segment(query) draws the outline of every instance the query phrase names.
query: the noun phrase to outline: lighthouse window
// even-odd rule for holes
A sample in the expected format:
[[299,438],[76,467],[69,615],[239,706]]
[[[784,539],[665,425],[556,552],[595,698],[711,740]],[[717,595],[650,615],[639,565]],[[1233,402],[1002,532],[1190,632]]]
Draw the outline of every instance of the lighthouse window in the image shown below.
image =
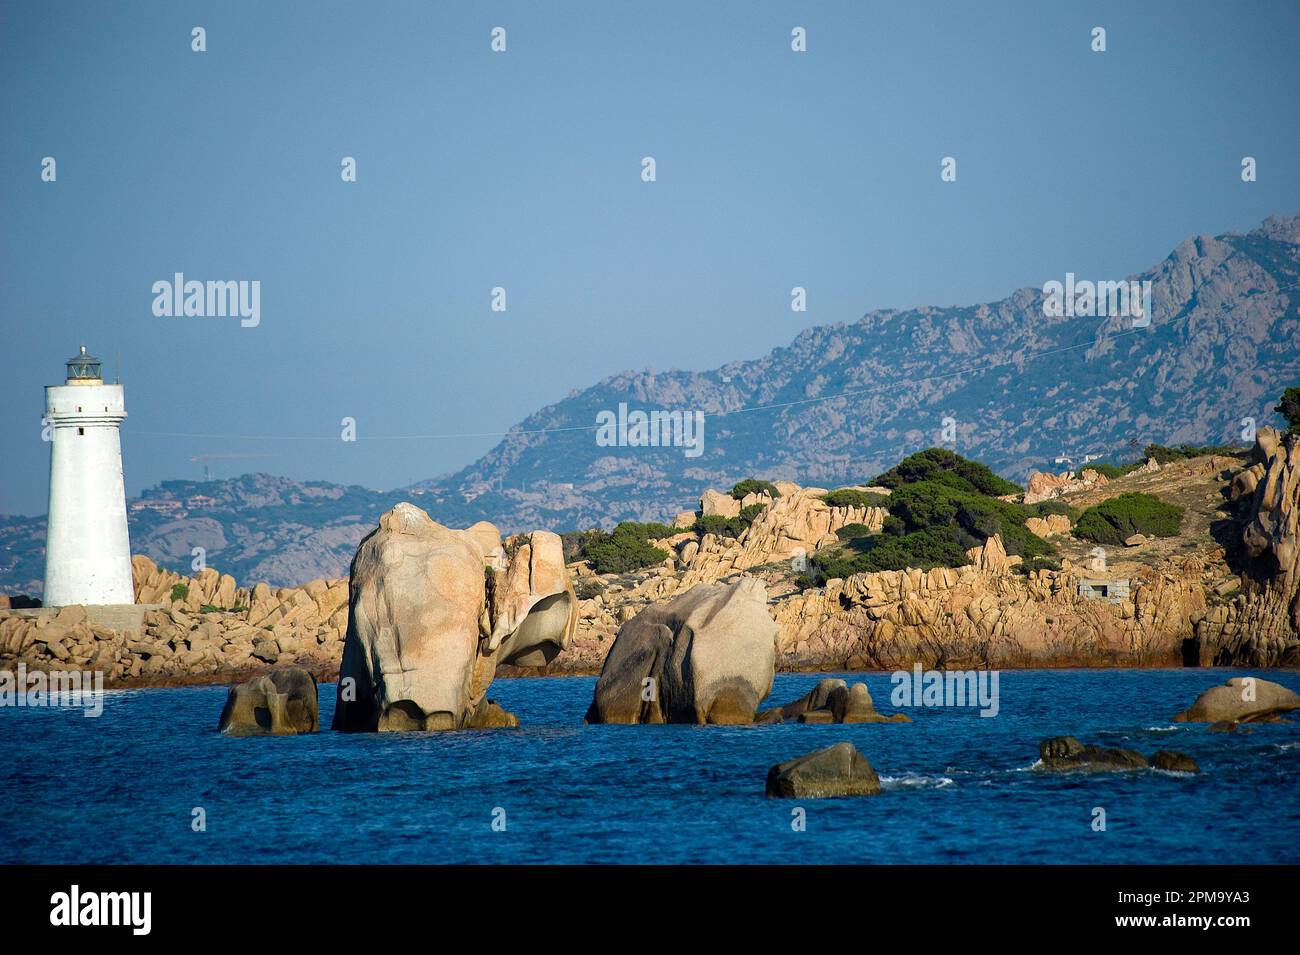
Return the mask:
[[78,430],[78,434],[84,436],[84,427],[79,427]]

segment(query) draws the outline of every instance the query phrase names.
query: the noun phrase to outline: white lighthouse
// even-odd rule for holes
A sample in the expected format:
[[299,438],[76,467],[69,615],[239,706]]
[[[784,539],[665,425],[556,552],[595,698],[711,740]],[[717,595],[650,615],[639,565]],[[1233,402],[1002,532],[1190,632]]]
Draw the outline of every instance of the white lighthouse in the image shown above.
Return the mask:
[[68,360],[66,384],[47,386],[45,419],[52,432],[50,483],[43,605],[48,606],[134,604],[133,582],[127,522],[119,426],[125,415],[123,386],[103,383],[100,361],[81,347],[79,354]]

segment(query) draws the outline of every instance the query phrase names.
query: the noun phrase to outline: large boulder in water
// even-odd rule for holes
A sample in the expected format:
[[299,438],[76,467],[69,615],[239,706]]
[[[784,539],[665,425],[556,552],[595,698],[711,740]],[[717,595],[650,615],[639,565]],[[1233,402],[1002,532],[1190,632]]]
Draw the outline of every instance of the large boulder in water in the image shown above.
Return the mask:
[[315,732],[319,724],[317,684],[313,676],[302,668],[288,667],[273,670],[231,688],[219,720],[218,730],[231,736],[290,735]]
[[770,797],[813,798],[871,795],[879,794],[881,790],[879,778],[865,757],[850,742],[842,742],[772,767],[767,775],[766,794]]
[[1223,685],[1214,687],[1202,693],[1190,708],[1172,717],[1177,722],[1254,722],[1279,718],[1279,714],[1300,709],[1300,696],[1279,684],[1252,677],[1233,677]]
[[482,522],[467,530],[452,530],[433,521],[424,511],[404,501],[381,517],[378,529],[362,540],[351,566],[349,620],[341,665],[334,729],[351,731],[436,730],[518,725],[513,717],[485,699],[499,662],[545,661],[569,644],[576,621],[573,596],[554,535],[534,534],[508,557],[493,526]]
[[774,673],[777,626],[767,609],[767,591],[761,581],[747,577],[735,583],[700,584],[668,602],[647,608],[622,626],[605,661],[586,718],[589,723],[660,723],[731,724],[752,723],[758,705],[771,691]]

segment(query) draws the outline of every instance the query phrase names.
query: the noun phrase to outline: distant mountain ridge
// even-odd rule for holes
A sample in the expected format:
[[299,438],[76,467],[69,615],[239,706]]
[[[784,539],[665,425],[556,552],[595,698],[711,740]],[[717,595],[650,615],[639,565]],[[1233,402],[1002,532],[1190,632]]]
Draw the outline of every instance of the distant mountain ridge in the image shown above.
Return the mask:
[[[1149,327],[1133,329],[1131,319],[1046,317],[1041,289],[1021,289],[997,303],[965,307],[875,311],[855,323],[813,327],[769,355],[704,372],[623,372],[538,411],[482,458],[454,475],[424,484],[430,503],[454,513],[466,506],[507,526],[577,527],[629,518],[658,519],[690,506],[705,486],[724,487],[751,475],[828,486],[863,481],[917,450],[943,442],[944,417],[953,418],[956,450],[1018,480],[1062,454],[1132,458],[1146,443],[1242,443],[1242,418],[1266,416],[1285,386],[1300,382],[1300,215],[1270,218],[1250,233],[1188,238],[1160,264],[1136,276],[1080,276],[1091,280],[1150,279],[1154,298]],[[707,417],[703,455],[692,460],[678,448],[610,448],[597,446],[592,428],[598,412],[617,409],[620,401],[642,409],[702,409]]]
[[[180,509],[132,508],[132,548],[171,568],[188,569],[192,547],[205,547],[207,562],[247,583],[263,579],[280,587],[345,573],[358,540],[394,502],[408,497],[450,526],[488,519],[506,531],[542,527],[564,531],[628,519],[661,520],[693,507],[702,491],[753,476],[828,487],[860,482],[884,471],[911,452],[944,442],[945,417],[950,419],[956,450],[1017,481],[1061,454],[1131,460],[1146,443],[1242,443],[1242,419],[1253,416],[1262,426],[1283,389],[1300,381],[1300,215],[1270,218],[1250,233],[1189,237],[1159,264],[1135,276],[1079,276],[1091,280],[1150,279],[1154,298],[1149,327],[1134,328],[1129,318],[1047,317],[1038,288],[1021,289],[998,302],[976,306],[873,311],[855,323],[812,327],[765,357],[702,372],[621,372],[531,414],[491,451],[456,474],[390,492],[258,475],[208,482],[166,481],[133,502],[179,500]],[[606,447],[596,442],[597,414],[628,409],[702,411],[706,417],[702,455],[688,458],[680,447]],[[38,593],[43,566],[44,518],[0,518],[0,590]]]

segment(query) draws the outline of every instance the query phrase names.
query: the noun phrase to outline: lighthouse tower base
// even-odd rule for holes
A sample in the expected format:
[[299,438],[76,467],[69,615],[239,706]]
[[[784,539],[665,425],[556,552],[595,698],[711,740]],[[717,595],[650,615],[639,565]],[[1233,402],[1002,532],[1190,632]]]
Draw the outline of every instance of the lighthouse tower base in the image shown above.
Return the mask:
[[68,384],[46,387],[46,420],[52,439],[45,578],[43,600],[44,606],[134,604],[134,591],[126,511],[119,427],[126,415],[122,385],[101,382],[98,362],[84,354],[80,357],[94,363],[92,376],[78,377],[71,360]]

